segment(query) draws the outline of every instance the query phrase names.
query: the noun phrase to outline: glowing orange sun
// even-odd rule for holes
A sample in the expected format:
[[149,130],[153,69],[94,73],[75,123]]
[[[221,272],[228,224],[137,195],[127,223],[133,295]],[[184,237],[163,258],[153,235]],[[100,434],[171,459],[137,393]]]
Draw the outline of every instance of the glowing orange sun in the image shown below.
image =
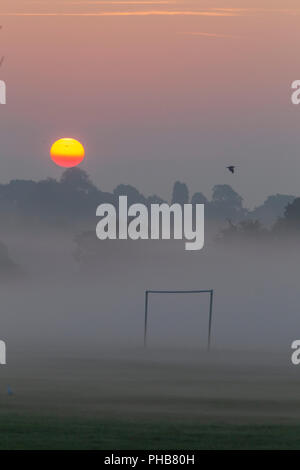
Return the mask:
[[50,150],[50,154],[53,161],[58,165],[62,167],[68,168],[76,166],[83,161],[85,155],[85,151],[83,145],[78,141],[72,138],[63,138],[54,142]]

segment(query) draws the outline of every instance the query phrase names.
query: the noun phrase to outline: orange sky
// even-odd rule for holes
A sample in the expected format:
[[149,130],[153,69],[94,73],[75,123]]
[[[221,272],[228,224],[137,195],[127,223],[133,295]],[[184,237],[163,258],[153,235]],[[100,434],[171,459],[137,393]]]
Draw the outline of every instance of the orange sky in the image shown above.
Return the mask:
[[[225,165],[233,163],[245,169],[233,186],[253,204],[272,192],[299,193],[297,172],[300,168],[299,153],[300,135],[298,128],[300,108],[291,107],[289,87],[292,81],[300,78],[296,55],[299,33],[300,7],[297,1],[236,1],[212,0],[106,2],[1,0],[0,19],[3,28],[0,33],[0,54],[5,60],[0,70],[0,78],[7,82],[7,106],[0,108],[1,129],[2,181],[13,178],[37,178],[60,175],[48,157],[47,151],[52,141],[65,135],[70,135],[84,142],[87,149],[87,156],[83,166],[102,189],[110,190],[120,182],[134,184],[146,193],[156,191],[166,198],[174,180],[181,179],[188,183],[192,191],[201,190],[208,194],[213,184],[233,182],[223,169]],[[257,164],[262,169],[257,176]],[[253,189],[253,177],[257,185]]]

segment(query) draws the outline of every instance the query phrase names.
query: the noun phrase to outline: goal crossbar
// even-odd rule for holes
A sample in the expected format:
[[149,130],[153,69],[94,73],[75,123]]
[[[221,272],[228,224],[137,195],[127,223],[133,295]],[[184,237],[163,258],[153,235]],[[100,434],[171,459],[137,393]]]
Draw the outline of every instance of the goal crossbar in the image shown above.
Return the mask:
[[213,298],[214,293],[213,289],[207,289],[205,290],[145,290],[145,308],[144,331],[144,347],[148,346],[147,345],[147,341],[148,319],[148,314],[149,294],[188,294],[207,293],[210,295],[209,308],[208,335],[207,340],[207,350],[210,350],[211,344],[211,336],[212,320]]

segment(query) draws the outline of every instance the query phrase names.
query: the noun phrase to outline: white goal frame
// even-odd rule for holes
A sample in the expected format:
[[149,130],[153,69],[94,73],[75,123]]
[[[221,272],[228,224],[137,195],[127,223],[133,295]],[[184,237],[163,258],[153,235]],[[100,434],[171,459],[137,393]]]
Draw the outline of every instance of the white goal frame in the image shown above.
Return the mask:
[[145,290],[145,308],[144,331],[144,346],[146,349],[147,345],[148,321],[149,294],[194,294],[207,293],[210,295],[209,308],[208,332],[207,341],[207,350],[209,351],[211,347],[211,337],[212,321],[213,301],[214,289],[210,289],[206,290]]

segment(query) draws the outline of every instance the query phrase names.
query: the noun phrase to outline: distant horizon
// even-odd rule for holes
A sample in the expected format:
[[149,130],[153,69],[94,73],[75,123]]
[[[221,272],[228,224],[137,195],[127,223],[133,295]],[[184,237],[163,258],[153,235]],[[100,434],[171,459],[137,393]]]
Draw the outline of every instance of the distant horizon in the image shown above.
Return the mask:
[[[72,167],[84,172],[89,177],[91,181],[100,192],[113,194],[115,189],[119,187],[120,185],[129,186],[135,189],[146,198],[150,198],[153,196],[157,196],[165,200],[170,202],[172,198],[172,192],[176,183],[181,183],[187,186],[189,193],[189,200],[191,200],[194,195],[201,192],[208,200],[210,203],[212,199],[212,191],[215,186],[228,186],[240,196],[242,197],[242,202],[243,208],[251,212],[255,209],[261,207],[269,198],[274,196],[289,197],[296,199],[300,197],[294,194],[291,194],[276,192],[272,194],[268,194],[260,203],[253,207],[245,205],[246,199],[243,195],[236,191],[232,185],[228,183],[217,183],[212,185],[210,195],[203,191],[200,187],[194,191],[191,191],[187,182],[179,178],[171,183],[168,197],[164,197],[159,193],[153,191],[147,192],[137,185],[120,181],[114,185],[111,190],[105,190],[93,180],[92,176],[84,169],[80,167]],[[59,182],[64,172],[65,173],[73,169],[71,168],[60,168],[60,173],[57,177],[53,176],[45,176],[39,179],[27,178],[13,178],[6,182],[0,182],[0,186],[9,184],[13,181],[32,181],[36,183],[44,181],[48,179],[53,179],[58,182]]]

